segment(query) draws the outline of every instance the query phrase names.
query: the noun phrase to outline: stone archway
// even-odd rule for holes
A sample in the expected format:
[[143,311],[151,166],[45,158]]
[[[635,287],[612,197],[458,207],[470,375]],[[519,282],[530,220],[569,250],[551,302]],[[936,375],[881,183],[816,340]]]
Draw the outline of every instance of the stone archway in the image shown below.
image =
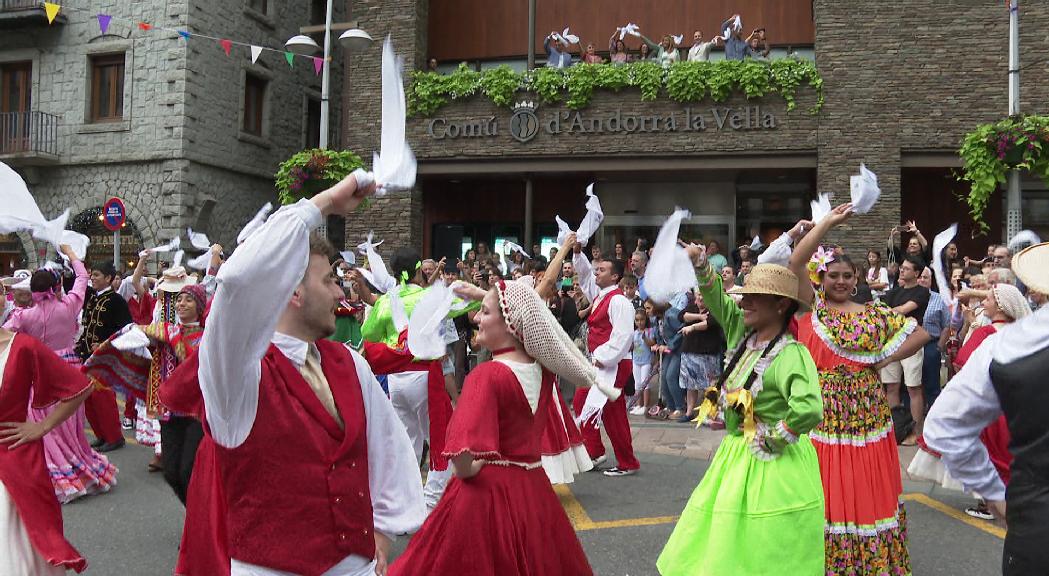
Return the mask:
[[[72,230],[88,236],[91,242],[88,248],[85,260],[88,264],[97,261],[113,261],[113,233],[104,227],[101,220],[101,206],[96,206],[82,211],[69,220],[67,227]],[[126,220],[120,236],[120,263],[117,267],[118,273],[123,274],[130,273],[138,259],[138,253],[144,249],[143,238],[133,219],[129,216]]]

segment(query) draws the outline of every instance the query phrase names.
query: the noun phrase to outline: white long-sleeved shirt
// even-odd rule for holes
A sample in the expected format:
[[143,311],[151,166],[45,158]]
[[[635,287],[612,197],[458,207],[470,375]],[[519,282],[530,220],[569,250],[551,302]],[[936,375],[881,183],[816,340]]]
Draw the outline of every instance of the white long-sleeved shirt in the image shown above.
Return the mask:
[[[217,444],[229,448],[237,447],[245,441],[254,425],[258,406],[261,362],[271,342],[299,369],[304,365],[309,346],[307,342],[275,332],[277,321],[304,275],[308,261],[308,234],[322,223],[321,212],[311,203],[305,200],[276,212],[257,233],[239,247],[222,268],[216,278],[219,284],[201,344],[198,375],[210,429]],[[389,536],[416,531],[426,516],[417,464],[407,434],[365,360],[353,350],[349,350],[360,382],[365,413],[369,468],[368,474],[375,529]],[[327,572],[333,575],[365,573],[372,562],[362,556],[350,555]],[[283,572],[231,560],[232,574],[276,576]]]
[[[597,347],[590,356],[605,367],[613,366],[621,360],[630,356],[633,337],[634,307],[624,295],[618,293],[609,301],[608,312],[612,328],[608,342]],[[590,263],[582,253],[573,254],[573,265],[579,277],[580,287],[591,303],[591,311],[618,286],[613,285],[603,288],[598,288]]]
[[982,430],[997,419],[1002,412],[999,400],[990,378],[991,362],[1009,363],[1049,346],[1049,307],[1005,327],[986,339],[970,357],[963,368],[946,386],[931,409],[924,425],[924,438],[928,446],[942,455],[942,460],[949,473],[962,484],[965,489],[979,494],[987,500],[1005,500],[1005,488],[979,437]]
[[695,44],[689,49],[687,61],[709,61],[709,56],[714,43],[715,42],[700,42],[702,43]]

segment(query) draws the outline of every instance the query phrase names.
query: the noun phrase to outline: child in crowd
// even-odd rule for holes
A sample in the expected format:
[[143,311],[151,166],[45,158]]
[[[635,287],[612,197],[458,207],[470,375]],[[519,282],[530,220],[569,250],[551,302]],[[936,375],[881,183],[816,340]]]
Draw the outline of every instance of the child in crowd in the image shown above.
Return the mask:
[[619,286],[629,301],[633,304],[635,311],[641,310],[643,302],[638,292],[638,280],[636,276],[628,274],[622,278]]
[[628,399],[628,408],[631,415],[644,415],[650,403],[648,384],[652,371],[654,354],[652,349],[655,345],[655,331],[651,326],[651,320],[645,310],[641,309],[635,312],[632,359],[632,367],[635,386],[635,394]]

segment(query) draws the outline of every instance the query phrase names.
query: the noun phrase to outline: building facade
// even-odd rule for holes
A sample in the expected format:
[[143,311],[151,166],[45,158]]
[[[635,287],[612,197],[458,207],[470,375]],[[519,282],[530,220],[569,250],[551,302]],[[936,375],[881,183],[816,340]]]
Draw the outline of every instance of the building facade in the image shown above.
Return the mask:
[[[121,262],[132,267],[141,248],[157,246],[190,228],[206,232],[213,241],[228,245],[263,203],[276,199],[273,175],[279,163],[300,149],[315,146],[319,136],[320,79],[309,59],[297,58],[291,68],[280,51],[265,50],[253,64],[248,44],[280,50],[289,37],[304,32],[321,41],[325,1],[235,0],[227,3],[190,0],[94,3],[89,10],[66,4],[50,26],[39,1],[4,0],[0,20],[0,159],[22,173],[46,218],[53,218],[69,207],[71,227],[92,237],[88,260],[113,258],[112,235],[102,227],[97,215],[108,197],[121,197],[127,210],[127,223],[121,235]],[[47,248],[24,235],[0,239],[0,264],[5,275],[15,268],[35,265]],[[338,134],[339,96],[337,89],[332,98],[332,131]],[[342,57],[336,52],[332,69],[334,87],[340,83]],[[345,21],[345,4],[337,3],[333,21]],[[202,36],[233,40],[229,56],[218,41]],[[98,17],[99,13],[110,17],[104,34]],[[188,31],[188,39],[175,30]]]
[[[988,209],[989,236],[972,239],[974,226],[958,196],[967,190],[956,178],[962,136],[980,123],[998,120],[1007,114],[1008,10],[999,2],[921,0],[905,2],[759,1],[745,3],[666,1],[656,11],[638,11],[636,3],[616,2],[598,4],[538,2],[534,46],[539,67],[545,59],[542,42],[549,31],[568,27],[607,56],[608,34],[628,21],[656,40],[665,33],[686,35],[684,55],[694,29],[712,37],[723,20],[739,10],[746,30],[766,26],[774,57],[813,58],[822,77],[825,102],[816,114],[809,113],[818,98],[814,89],[802,85],[793,111],[778,93],[748,100],[738,89],[726,102],[677,103],[662,92],[655,101],[642,101],[638,90],[596,91],[590,106],[572,111],[563,104],[544,104],[533,94],[519,93],[514,107],[498,107],[483,95],[452,102],[429,115],[408,118],[408,135],[420,164],[416,190],[384,197],[347,223],[347,242],[353,245],[371,229],[391,245],[422,245],[425,254],[453,258],[478,241],[497,245],[504,239],[546,250],[556,235],[555,214],[574,225],[582,217],[585,185],[594,181],[607,217],[595,240],[608,251],[614,241],[632,243],[637,236],[651,238],[676,205],[694,213],[681,234],[698,239],[717,239],[729,247],[747,241],[756,233],[768,239],[809,212],[809,200],[827,191],[839,202],[849,198],[849,178],[863,163],[878,175],[882,196],[872,213],[854,219],[836,237],[854,254],[873,247],[885,252],[891,227],[913,219],[928,237],[958,221],[963,252],[972,255],[1004,234],[1002,198]],[[431,56],[445,72],[463,61],[482,68],[504,63],[523,70],[527,49],[527,3],[480,2],[428,3],[424,0],[351,0],[351,15],[376,38],[390,33],[409,67],[422,68]],[[365,156],[378,145],[379,47],[372,56],[346,61],[346,145]],[[1024,112],[1045,113],[1049,99],[1042,87],[1049,78],[1049,4],[1025,2],[1020,10],[1022,56],[1021,105]],[[1024,226],[1049,234],[1049,194],[1037,179],[1024,183]],[[724,57],[717,48],[711,59]]]

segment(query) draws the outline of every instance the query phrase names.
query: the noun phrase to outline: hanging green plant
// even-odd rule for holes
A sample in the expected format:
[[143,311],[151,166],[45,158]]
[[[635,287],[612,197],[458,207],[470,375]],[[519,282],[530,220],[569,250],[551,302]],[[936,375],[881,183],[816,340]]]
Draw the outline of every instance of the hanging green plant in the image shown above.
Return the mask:
[[775,92],[783,97],[789,111],[794,109],[796,91],[804,83],[815,90],[818,100],[809,113],[817,114],[823,105],[822,79],[812,61],[786,57],[769,62],[755,61],[676,62],[665,68],[655,61],[642,61],[620,65],[579,63],[564,69],[541,67],[525,73],[517,72],[505,65],[478,72],[463,64],[450,74],[417,71],[413,73],[407,91],[409,115],[429,116],[452,101],[467,99],[481,93],[499,107],[511,108],[517,91],[534,92],[542,103],[565,102],[570,109],[583,109],[590,104],[595,90],[619,91],[628,87],[638,88],[643,101],[656,100],[663,89],[670,98],[679,102],[697,102],[708,96],[715,102],[724,102],[735,92],[740,92],[750,99],[764,97]]
[[292,204],[303,198],[309,198],[339,182],[354,170],[363,166],[362,159],[351,151],[339,151],[323,149],[311,149],[298,152],[280,165],[275,175],[275,184],[278,191],[279,199],[282,204]]
[[1007,172],[1012,169],[1022,170],[1037,175],[1049,186],[1049,154],[1044,152],[1049,145],[1049,116],[1026,115],[1008,117],[998,122],[980,125],[964,137],[959,153],[965,165],[958,179],[970,183],[970,192],[963,197],[969,207],[970,215],[983,233],[990,229],[983,217],[986,208],[991,198],[1000,185],[1005,184]]

